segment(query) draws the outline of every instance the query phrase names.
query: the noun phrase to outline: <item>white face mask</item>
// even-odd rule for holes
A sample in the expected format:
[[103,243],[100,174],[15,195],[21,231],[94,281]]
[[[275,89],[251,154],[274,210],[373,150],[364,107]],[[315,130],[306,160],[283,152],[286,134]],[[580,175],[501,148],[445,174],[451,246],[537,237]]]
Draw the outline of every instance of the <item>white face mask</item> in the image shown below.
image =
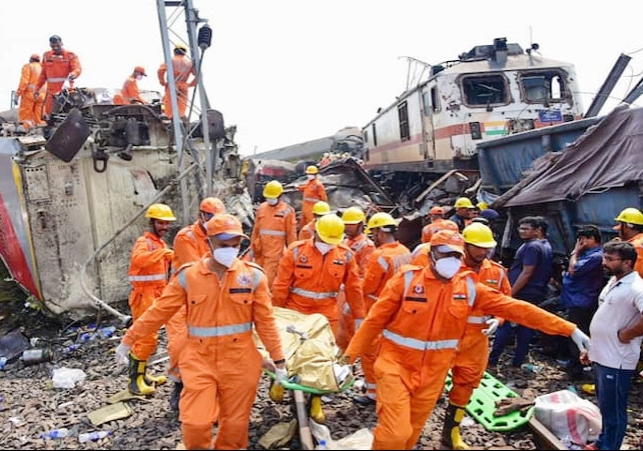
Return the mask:
[[456,275],[460,268],[461,264],[461,260],[456,257],[446,257],[435,261],[435,268],[438,274],[446,279],[450,279]]
[[141,80],[143,79],[143,76],[141,75],[136,75],[136,80],[140,81]]
[[320,252],[323,255],[327,254],[328,252],[332,250],[335,246],[333,245],[318,241],[315,241],[315,246]]
[[269,205],[273,206],[277,204],[279,201],[279,199],[277,198],[268,198],[270,199],[266,199],[266,201]]
[[309,180],[313,180],[317,177],[314,175],[309,175],[311,174],[307,175],[307,179]]
[[227,247],[223,248],[218,248],[214,250],[213,255],[214,260],[220,264],[224,266],[229,268],[237,257],[239,253],[239,248],[233,247]]

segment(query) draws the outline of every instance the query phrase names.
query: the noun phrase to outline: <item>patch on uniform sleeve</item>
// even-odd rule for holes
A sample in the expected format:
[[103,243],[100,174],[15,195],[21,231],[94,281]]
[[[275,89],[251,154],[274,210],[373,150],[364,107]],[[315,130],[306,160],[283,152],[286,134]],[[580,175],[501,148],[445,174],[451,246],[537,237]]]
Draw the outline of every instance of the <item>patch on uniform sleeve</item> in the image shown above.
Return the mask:
[[241,272],[237,277],[237,284],[241,286],[250,286],[252,283],[252,278],[250,274],[249,273]]
[[498,285],[498,281],[494,279],[488,279],[484,282],[487,284],[496,285]]
[[465,300],[467,299],[467,295],[463,293],[454,293],[453,296],[454,299],[457,300]]

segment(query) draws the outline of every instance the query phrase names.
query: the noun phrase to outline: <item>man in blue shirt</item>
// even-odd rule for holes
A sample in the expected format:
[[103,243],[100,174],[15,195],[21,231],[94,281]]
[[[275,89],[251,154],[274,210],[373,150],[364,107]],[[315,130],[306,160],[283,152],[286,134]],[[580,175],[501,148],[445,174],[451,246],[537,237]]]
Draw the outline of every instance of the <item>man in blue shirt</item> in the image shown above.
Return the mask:
[[[552,275],[553,252],[550,243],[546,238],[547,224],[544,218],[539,216],[529,216],[521,219],[518,228],[519,236],[524,242],[518,249],[509,270],[509,280],[512,286],[512,297],[538,304],[547,298],[547,288]],[[527,327],[506,322],[497,331],[489,358],[489,365],[496,366],[500,356],[515,334],[516,340],[515,353],[511,363],[515,366],[520,366],[528,355],[529,345],[536,331]]]
[[[568,268],[563,277],[560,303],[563,308],[567,309],[568,315],[568,320],[574,322],[584,333],[589,334],[589,327],[593,316],[598,306],[598,296],[605,282],[602,260],[603,256],[600,231],[596,226],[588,225],[580,228],[576,235],[576,244],[571,254]],[[570,362],[567,368],[568,375],[574,381],[580,380],[584,377],[583,366],[579,359],[579,352],[574,344],[570,341],[569,348]]]

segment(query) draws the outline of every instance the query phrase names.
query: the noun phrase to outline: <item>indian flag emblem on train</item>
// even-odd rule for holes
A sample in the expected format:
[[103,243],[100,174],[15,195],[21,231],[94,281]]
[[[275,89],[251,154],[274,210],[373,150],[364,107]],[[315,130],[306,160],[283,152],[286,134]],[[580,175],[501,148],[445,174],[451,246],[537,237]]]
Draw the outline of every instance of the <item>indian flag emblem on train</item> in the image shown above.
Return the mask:
[[505,121],[492,121],[488,122],[484,122],[484,134],[487,136],[501,136],[508,135],[507,122]]

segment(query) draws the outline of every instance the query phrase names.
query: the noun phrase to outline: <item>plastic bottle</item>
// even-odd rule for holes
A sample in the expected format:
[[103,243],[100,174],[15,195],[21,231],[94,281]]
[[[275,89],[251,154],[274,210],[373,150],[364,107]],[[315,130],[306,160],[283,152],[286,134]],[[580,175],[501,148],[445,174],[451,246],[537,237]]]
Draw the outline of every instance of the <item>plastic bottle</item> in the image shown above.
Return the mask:
[[99,331],[101,337],[107,339],[105,338],[110,338],[115,332],[117,327],[113,326],[107,326],[102,328]]
[[69,430],[66,428],[59,428],[61,429],[56,429],[40,434],[40,438],[47,439],[53,439],[64,438],[68,436],[69,436]]
[[96,441],[111,435],[111,431],[94,431],[92,432],[79,434],[78,438],[80,443],[84,443],[90,441]]
[[521,369],[534,373],[538,373],[543,369],[540,366],[529,363],[523,363],[520,367],[522,368]]
[[68,354],[66,353],[71,353],[75,351],[80,348],[80,344],[74,343],[73,344],[64,349],[63,353]]
[[0,357],[0,371],[4,371],[7,362],[7,358],[5,357]]
[[326,450],[327,448],[326,441],[323,439],[321,439],[318,444],[315,448],[317,450]]

